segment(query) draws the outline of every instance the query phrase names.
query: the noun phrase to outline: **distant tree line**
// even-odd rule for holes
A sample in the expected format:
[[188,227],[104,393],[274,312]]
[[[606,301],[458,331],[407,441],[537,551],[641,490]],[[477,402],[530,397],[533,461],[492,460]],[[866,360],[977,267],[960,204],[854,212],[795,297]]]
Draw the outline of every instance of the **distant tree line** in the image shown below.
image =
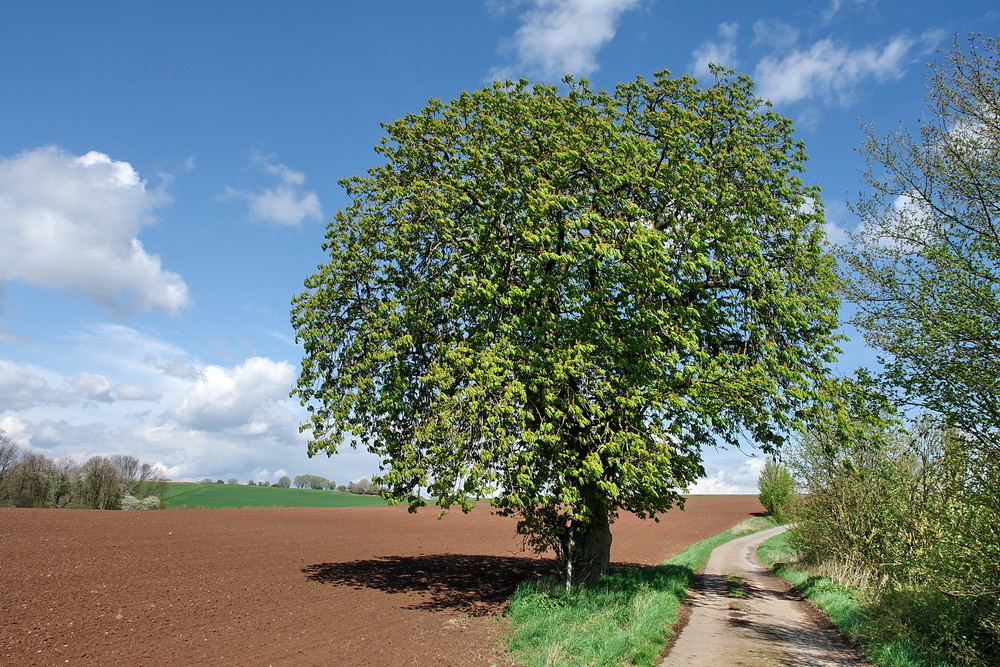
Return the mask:
[[49,508],[120,509],[155,509],[161,506],[160,499],[167,491],[165,472],[159,466],[140,462],[136,457],[128,455],[95,456],[80,464],[70,457],[54,459],[21,447],[6,435],[0,435],[0,506],[13,507]]
[[[325,490],[347,492],[362,495],[379,495],[384,488],[375,484],[368,478],[363,478],[345,485],[337,485],[335,481],[319,475],[303,474],[295,476],[294,480],[287,476],[280,477],[277,482],[270,484],[264,481],[256,481],[252,480],[247,482],[247,486],[271,486],[281,488],[289,488],[293,486],[300,489]],[[203,478],[200,483],[207,484],[240,484],[236,478],[231,478],[226,482],[220,479],[214,481],[210,478]]]
[[315,489],[336,490],[336,483],[322,476],[307,474],[297,475],[294,479],[294,486],[301,489]]

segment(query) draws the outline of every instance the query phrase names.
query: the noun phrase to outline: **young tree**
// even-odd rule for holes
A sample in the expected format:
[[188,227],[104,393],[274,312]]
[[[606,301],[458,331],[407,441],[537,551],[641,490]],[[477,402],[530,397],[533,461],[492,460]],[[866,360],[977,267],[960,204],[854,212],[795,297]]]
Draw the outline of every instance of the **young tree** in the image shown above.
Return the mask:
[[126,483],[125,494],[135,495],[133,485],[138,482],[140,476],[141,466],[139,459],[131,455],[114,454],[107,457],[111,462],[118,467]]
[[870,159],[866,179],[870,190],[854,207],[864,223],[853,236],[853,246],[847,249],[846,296],[859,306],[854,320],[869,344],[886,352],[885,365],[889,384],[898,390],[901,402],[933,410],[977,440],[981,449],[993,457],[1000,453],[1000,242],[1000,37],[971,37],[965,50],[957,40],[943,62],[933,66],[928,96],[931,113],[915,135],[903,128],[880,140],[871,128],[861,150]]
[[17,464],[22,455],[21,449],[13,439],[6,435],[0,433],[0,505],[9,502],[9,497],[13,494],[12,490],[8,487],[8,483]]
[[75,503],[82,507],[97,509],[119,509],[126,490],[127,480],[118,466],[108,458],[101,456],[94,456],[78,468],[74,494]]
[[776,522],[783,523],[788,519],[789,510],[795,487],[795,481],[789,470],[773,459],[769,459],[761,470],[758,480],[759,500]]
[[167,489],[165,476],[162,467],[147,463],[141,463],[136,456],[115,454],[107,458],[118,467],[123,477],[124,493],[139,499],[154,495],[160,497],[166,494]]
[[9,488],[8,493],[8,498],[15,507],[41,508],[49,506],[54,485],[53,464],[52,460],[43,455],[24,450],[10,472],[10,478],[7,483]]
[[50,491],[50,506],[56,508],[64,507],[72,503],[75,481],[79,467],[72,457],[63,457],[52,462],[52,487]]
[[289,488],[291,485],[291,479],[287,476],[283,476],[278,479],[276,486],[283,488]]
[[140,468],[138,481],[133,485],[133,493],[141,499],[148,498],[152,496],[162,499],[168,492],[168,488],[166,474],[163,468],[158,464],[143,463]]
[[519,529],[535,547],[556,549],[567,586],[602,575],[609,563],[612,523],[621,510],[652,517],[681,501],[680,491],[703,473],[700,450],[708,442],[733,443],[746,434],[770,449],[809,411],[835,351],[837,312],[832,261],[823,248],[822,214],[817,191],[798,180],[805,154],[788,121],[755,98],[750,80],[719,70],[715,84],[703,89],[691,77],[672,78],[665,71],[603,92],[567,76],[564,87],[501,82],[446,103],[438,100],[388,126],[378,150],[385,163],[342,182],[352,203],[329,224],[325,245],[330,257],[293,302],[292,323],[306,351],[296,393],[311,413],[310,455],[360,444],[384,458],[386,472],[374,479],[388,499],[424,505],[416,490],[423,486],[445,508],[493,491],[497,512],[520,517]]

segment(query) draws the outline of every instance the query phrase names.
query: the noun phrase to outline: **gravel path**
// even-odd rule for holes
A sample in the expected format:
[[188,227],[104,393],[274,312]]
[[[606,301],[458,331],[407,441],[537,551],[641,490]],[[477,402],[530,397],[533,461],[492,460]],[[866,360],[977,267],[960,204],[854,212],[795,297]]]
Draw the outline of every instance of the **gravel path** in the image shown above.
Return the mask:
[[774,576],[756,557],[756,550],[761,542],[784,531],[785,527],[777,527],[736,539],[717,548],[713,551],[690,602],[691,612],[688,622],[659,667],[694,667],[800,665],[827,667],[850,665],[868,665],[858,651],[827,623],[822,621],[814,607],[783,580]]

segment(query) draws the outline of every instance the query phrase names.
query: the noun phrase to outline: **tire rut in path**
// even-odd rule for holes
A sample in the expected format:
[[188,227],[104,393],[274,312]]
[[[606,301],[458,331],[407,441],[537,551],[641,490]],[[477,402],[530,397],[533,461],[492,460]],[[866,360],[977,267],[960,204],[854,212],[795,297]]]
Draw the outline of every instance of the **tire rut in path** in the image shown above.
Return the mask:
[[849,665],[868,665],[858,650],[828,624],[818,621],[816,609],[783,580],[775,576],[756,557],[756,548],[765,540],[784,531],[782,526],[738,538],[716,548],[712,553],[689,601],[691,613],[687,623],[659,667],[697,667],[799,665],[834,667]]

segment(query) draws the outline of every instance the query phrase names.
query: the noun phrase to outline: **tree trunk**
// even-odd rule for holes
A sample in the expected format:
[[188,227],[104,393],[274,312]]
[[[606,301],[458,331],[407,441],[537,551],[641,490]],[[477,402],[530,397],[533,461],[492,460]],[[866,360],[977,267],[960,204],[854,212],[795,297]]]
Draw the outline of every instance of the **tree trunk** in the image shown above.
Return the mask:
[[583,490],[583,498],[588,507],[590,520],[586,522],[574,521],[570,523],[563,541],[562,565],[564,582],[567,590],[580,583],[596,581],[606,573],[609,567],[612,536],[607,505],[596,488],[592,487]]

